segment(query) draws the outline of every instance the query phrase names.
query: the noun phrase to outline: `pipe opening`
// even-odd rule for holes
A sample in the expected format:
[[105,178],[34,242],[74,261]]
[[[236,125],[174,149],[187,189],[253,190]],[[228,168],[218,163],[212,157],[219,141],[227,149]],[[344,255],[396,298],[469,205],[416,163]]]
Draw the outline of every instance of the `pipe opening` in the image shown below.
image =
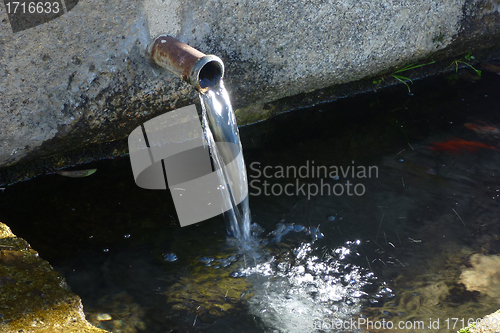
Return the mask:
[[218,61],[210,61],[204,65],[201,69],[199,73],[198,80],[200,87],[203,89],[211,88],[219,85],[221,79],[223,74],[223,69]]
[[183,43],[171,36],[167,35],[160,35],[150,46],[150,53],[153,60],[160,66],[165,68],[193,86],[198,92],[205,92],[211,88],[219,86],[224,75],[224,65],[221,59],[214,55],[206,55],[188,45]]

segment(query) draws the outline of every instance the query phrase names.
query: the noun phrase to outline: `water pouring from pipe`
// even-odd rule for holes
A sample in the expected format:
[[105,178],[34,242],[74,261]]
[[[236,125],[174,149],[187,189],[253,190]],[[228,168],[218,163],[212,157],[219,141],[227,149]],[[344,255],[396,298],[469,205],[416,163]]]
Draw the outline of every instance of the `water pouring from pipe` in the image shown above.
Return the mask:
[[230,204],[232,208],[224,212],[224,217],[226,221],[229,233],[237,239],[246,240],[250,237],[250,214],[248,200],[248,194],[241,202],[237,199],[241,193],[248,193],[247,175],[243,157],[241,144],[235,116],[230,103],[229,96],[223,84],[224,66],[221,59],[213,55],[206,55],[170,36],[162,35],[155,39],[148,49],[152,59],[160,66],[167,69],[194,87],[200,94],[200,99],[202,107],[203,129],[212,157],[213,166],[218,175],[220,182],[220,189],[224,197],[224,201]]

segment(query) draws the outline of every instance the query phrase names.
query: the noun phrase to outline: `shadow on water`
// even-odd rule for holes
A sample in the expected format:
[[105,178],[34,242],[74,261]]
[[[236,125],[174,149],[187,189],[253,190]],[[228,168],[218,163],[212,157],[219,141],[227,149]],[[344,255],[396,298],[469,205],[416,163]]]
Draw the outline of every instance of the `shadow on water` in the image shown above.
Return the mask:
[[[482,284],[488,271],[469,261],[472,254],[480,254],[493,259],[500,253],[499,200],[500,137],[491,129],[500,124],[500,76],[485,72],[481,80],[452,82],[444,76],[418,82],[412,88],[414,96],[406,96],[404,87],[344,100],[278,116],[261,123],[240,129],[247,167],[255,244],[252,249],[243,249],[227,239],[223,217],[182,228],[178,226],[172,200],[168,191],[146,191],[135,186],[128,157],[88,165],[98,169],[93,176],[77,179],[48,175],[9,187],[1,194],[0,217],[19,236],[24,238],[65,277],[73,290],[82,297],[88,319],[96,325],[117,332],[364,332],[366,327],[353,327],[351,321],[406,323],[426,323],[421,332],[451,332],[460,328],[460,320],[452,330],[453,319],[479,318],[497,309],[500,299],[494,277]],[[307,170],[310,174],[284,175],[279,166]],[[328,173],[312,176],[313,166],[327,166]],[[479,143],[485,146],[457,144],[453,138]],[[356,173],[342,174],[342,168],[355,167]],[[391,331],[382,327],[368,327],[370,332]],[[357,173],[364,167],[375,167],[370,174]],[[465,128],[466,122],[488,127]],[[439,319],[439,328],[427,326]]]

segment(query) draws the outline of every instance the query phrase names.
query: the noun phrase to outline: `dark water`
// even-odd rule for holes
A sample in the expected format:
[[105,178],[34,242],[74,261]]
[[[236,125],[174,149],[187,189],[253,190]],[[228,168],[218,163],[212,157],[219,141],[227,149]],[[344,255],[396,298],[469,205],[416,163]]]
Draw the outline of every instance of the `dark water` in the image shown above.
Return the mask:
[[[388,332],[387,323],[407,325],[401,332],[455,332],[470,319],[476,319],[494,311],[500,306],[500,287],[494,275],[500,273],[500,264],[496,268],[500,246],[500,172],[500,138],[493,128],[500,128],[500,76],[485,72],[480,81],[454,80],[441,76],[414,83],[410,97],[405,87],[348,99],[278,116],[267,121],[240,129],[247,167],[255,244],[245,250],[227,239],[223,217],[182,228],[178,227],[172,200],[167,191],[148,191],[135,187],[128,157],[87,165],[98,169],[94,175],[81,179],[49,175],[8,187],[0,196],[0,220],[9,225],[16,234],[28,240],[37,251],[65,276],[72,289],[82,297],[88,319],[100,327],[119,332]],[[474,253],[489,257],[488,267],[471,264],[470,259]],[[109,314],[114,320],[98,321],[98,314]],[[373,328],[353,325],[363,321],[372,321]],[[465,127],[466,122],[474,124],[476,131]]]

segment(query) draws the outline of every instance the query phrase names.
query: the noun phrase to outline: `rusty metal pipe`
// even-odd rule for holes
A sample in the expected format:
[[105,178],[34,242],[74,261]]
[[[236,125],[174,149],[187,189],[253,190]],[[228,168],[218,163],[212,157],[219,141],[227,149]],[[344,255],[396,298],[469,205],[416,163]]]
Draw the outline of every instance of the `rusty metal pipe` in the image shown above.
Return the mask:
[[149,52],[152,58],[159,66],[163,67],[193,86],[197,90],[201,92],[205,92],[211,87],[218,86],[224,74],[224,65],[221,59],[214,55],[207,55],[169,35],[161,35],[155,39],[153,43],[149,45]]

